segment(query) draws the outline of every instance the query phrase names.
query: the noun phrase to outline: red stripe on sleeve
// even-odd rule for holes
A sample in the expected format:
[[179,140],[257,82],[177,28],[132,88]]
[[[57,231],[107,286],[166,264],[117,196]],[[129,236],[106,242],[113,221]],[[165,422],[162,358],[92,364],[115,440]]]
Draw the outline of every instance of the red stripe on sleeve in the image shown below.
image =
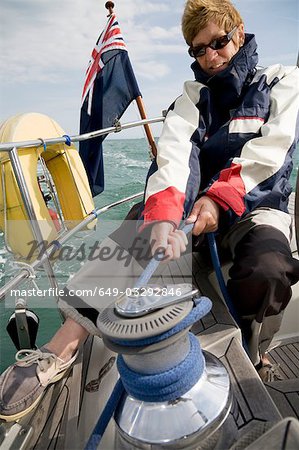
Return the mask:
[[144,210],[144,221],[146,226],[149,222],[158,221],[170,221],[174,223],[178,226],[182,218],[183,212],[183,207],[185,199],[185,194],[178,191],[175,187],[171,187],[152,195],[147,199]]
[[232,118],[232,121],[241,120],[258,120],[264,123],[265,119],[263,118],[262,118],[255,116],[238,116],[240,117],[236,117]]
[[241,164],[232,164],[229,168],[222,170],[220,173],[219,179],[210,187],[206,194],[221,206],[225,210],[232,209],[236,214],[236,215],[240,216],[244,213],[246,209],[244,199],[246,192],[244,183],[241,177],[240,172],[242,167]]

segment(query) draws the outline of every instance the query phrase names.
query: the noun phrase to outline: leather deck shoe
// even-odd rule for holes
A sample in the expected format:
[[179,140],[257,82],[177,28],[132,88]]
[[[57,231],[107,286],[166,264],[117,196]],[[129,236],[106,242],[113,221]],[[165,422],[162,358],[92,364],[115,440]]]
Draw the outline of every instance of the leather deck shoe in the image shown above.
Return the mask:
[[0,419],[10,422],[19,419],[31,411],[36,407],[40,400],[44,391],[49,384],[54,383],[63,377],[76,359],[78,351],[69,361],[65,362],[43,346],[41,349],[33,350],[22,349],[16,353],[16,363],[7,368],[0,378]]

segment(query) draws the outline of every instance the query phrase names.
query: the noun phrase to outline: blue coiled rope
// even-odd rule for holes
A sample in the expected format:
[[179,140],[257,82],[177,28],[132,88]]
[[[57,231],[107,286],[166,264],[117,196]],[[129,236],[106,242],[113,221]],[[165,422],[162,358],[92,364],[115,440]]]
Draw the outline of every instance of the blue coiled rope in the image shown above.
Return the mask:
[[127,393],[132,396],[141,401],[152,402],[157,402],[172,401],[180,397],[192,388],[199,379],[203,372],[205,367],[205,360],[201,351],[198,339],[192,333],[188,333],[190,344],[190,351],[184,360],[176,366],[166,371],[155,374],[144,374],[133,371],[126,364],[121,354],[118,356],[117,365],[122,382]]
[[[166,371],[154,374],[144,374],[136,372],[129,368],[125,362],[123,357],[119,354],[117,362],[118,370],[127,393],[142,401],[153,402],[171,401],[177,399],[189,390],[198,380],[202,374],[205,366],[205,362],[198,340],[190,331],[188,334],[190,346],[190,351],[184,360],[176,366]],[[187,316],[173,328],[159,335],[143,339],[135,340],[118,340],[117,343],[129,347],[148,346],[165,340],[185,329],[189,328],[195,323],[202,318],[211,310],[212,304],[211,300],[205,296],[194,300],[195,305]]]

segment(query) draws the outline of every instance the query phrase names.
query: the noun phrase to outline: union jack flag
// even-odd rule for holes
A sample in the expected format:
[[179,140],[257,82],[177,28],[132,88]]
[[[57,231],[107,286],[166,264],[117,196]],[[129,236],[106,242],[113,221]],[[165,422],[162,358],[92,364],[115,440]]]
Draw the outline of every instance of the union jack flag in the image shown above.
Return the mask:
[[[109,18],[106,26],[98,39],[94,48],[87,68],[82,97],[80,124],[80,134],[89,132],[113,126],[120,118],[129,105],[136,97],[141,96],[133,70],[128,56],[128,52],[121,33],[115,14],[113,13]],[[79,153],[84,164],[93,196],[97,195],[104,190],[104,169],[102,149],[102,142],[106,136],[99,137],[79,142]]]
[[109,19],[107,23],[105,28],[99,37],[93,50],[91,56],[86,72],[86,77],[83,89],[82,98],[82,105],[88,93],[90,93],[89,98],[89,106],[88,110],[90,115],[90,109],[92,101],[93,90],[94,82],[98,73],[102,70],[105,64],[102,58],[103,54],[108,51],[120,49],[121,50],[127,51],[126,45],[125,45],[118,22],[114,13],[113,13]]

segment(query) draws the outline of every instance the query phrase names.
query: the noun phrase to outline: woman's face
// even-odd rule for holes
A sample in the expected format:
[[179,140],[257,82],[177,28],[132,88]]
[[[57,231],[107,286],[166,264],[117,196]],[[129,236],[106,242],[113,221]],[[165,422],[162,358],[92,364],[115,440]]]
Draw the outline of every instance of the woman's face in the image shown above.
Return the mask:
[[[205,54],[196,58],[203,71],[212,76],[213,75],[225,69],[234,55],[238,52],[239,48],[243,45],[245,36],[244,33],[244,25],[240,24],[234,34],[233,39],[229,41],[227,45],[221,49],[215,50],[209,47],[206,47]],[[204,46],[209,44],[214,40],[227,34],[222,28],[212,22],[210,22],[207,26],[196,35],[192,42],[192,47],[194,48],[202,45]]]

